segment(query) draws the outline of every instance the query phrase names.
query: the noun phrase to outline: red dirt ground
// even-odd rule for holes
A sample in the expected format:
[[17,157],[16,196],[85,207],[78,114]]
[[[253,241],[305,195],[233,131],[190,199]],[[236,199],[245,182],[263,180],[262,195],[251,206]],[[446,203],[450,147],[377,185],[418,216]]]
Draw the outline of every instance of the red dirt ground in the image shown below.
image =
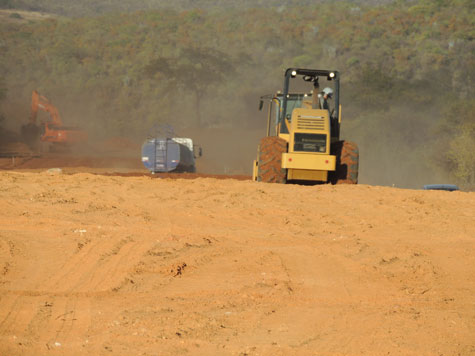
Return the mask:
[[[194,176],[170,176],[196,179],[153,179],[135,162],[91,160],[61,165],[51,156],[49,161],[12,162],[3,158],[0,165],[0,355],[419,355],[475,355],[475,193],[408,190],[374,186],[302,186],[258,183],[247,180],[206,178]],[[63,174],[46,170],[53,167],[62,168]]]

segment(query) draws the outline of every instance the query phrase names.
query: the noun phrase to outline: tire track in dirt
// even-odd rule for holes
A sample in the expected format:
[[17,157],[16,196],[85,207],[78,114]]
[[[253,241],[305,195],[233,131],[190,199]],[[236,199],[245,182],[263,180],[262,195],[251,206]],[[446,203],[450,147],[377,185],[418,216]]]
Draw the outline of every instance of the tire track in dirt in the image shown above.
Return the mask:
[[7,295],[1,290],[0,295],[3,294],[0,298],[0,302],[2,305],[2,311],[4,311],[3,319],[0,315],[0,336],[13,330],[13,325],[16,325],[15,320],[16,322],[17,317],[21,310],[20,305],[20,301],[22,298],[22,296],[14,295]]
[[39,344],[40,349],[46,346],[49,350],[59,346],[55,344],[64,345],[67,343],[82,344],[84,340],[78,338],[74,335],[86,335],[91,325],[91,312],[89,296],[85,297],[72,297],[68,295],[57,297],[48,296],[45,300],[45,294],[39,297],[35,296],[21,296],[16,299],[13,307],[21,310],[21,316],[10,317],[8,325],[0,330],[0,340],[4,338],[4,344],[11,343],[32,347]]
[[[0,335],[10,332],[13,328],[17,326],[17,321],[21,315],[22,296],[18,295],[9,295],[8,290],[0,289],[0,302],[2,306],[8,306],[0,309],[4,315],[0,314]],[[15,266],[15,258],[21,258],[21,250],[14,242],[9,239],[7,239],[0,235],[1,238],[0,243],[1,252],[6,261],[3,268],[2,275],[6,277]],[[1,284],[8,284],[6,282]],[[10,282],[8,279],[6,281]]]
[[106,244],[99,238],[97,238],[81,248],[78,252],[65,262],[62,267],[60,272],[45,282],[42,290],[62,295],[77,294],[77,295],[111,291],[121,278],[121,274],[132,267],[137,257],[141,255],[141,251],[149,246],[140,242],[136,242],[129,236],[115,242],[113,238],[109,238]]
[[65,293],[71,290],[70,284],[74,285],[77,278],[77,274],[76,271],[81,269],[88,265],[91,258],[94,259],[94,255],[98,253],[96,250],[101,248],[102,242],[98,240],[87,244],[81,248],[79,252],[66,260],[56,274],[52,275],[46,280],[41,282],[41,291],[55,292],[56,293],[60,292]]
[[[248,312],[249,308],[265,311],[267,316],[275,313],[269,309],[278,309],[282,304],[275,299],[283,295],[292,298],[292,293],[287,286],[291,282],[288,271],[277,252],[264,248],[251,252],[244,252],[243,244],[237,244],[233,248],[228,245],[207,249],[201,253],[192,247],[184,248],[173,259],[185,260],[191,269],[174,278],[170,275],[164,277],[160,295],[180,310],[187,310],[185,322],[178,311],[170,310],[164,315],[144,311],[140,303],[133,307],[129,307],[125,316],[136,315],[140,316],[140,323],[137,327],[154,324],[154,331],[164,338],[176,337],[170,331],[170,325],[175,325],[176,333],[188,338],[200,340],[204,337],[215,345],[224,342],[222,338],[249,334],[248,328],[240,326],[237,320],[244,318],[255,324],[264,320],[261,316]],[[228,264],[238,256],[239,261],[236,260],[233,270],[239,269],[239,278],[233,274],[229,274]],[[257,263],[248,263],[257,259]],[[261,271],[273,271],[267,274]],[[157,290],[157,284],[152,286]],[[199,306],[199,311],[193,311]],[[150,282],[150,277],[145,278]]]
[[[212,260],[213,250],[207,251],[210,246],[218,240],[211,238],[202,238],[202,243],[198,243],[184,238],[166,244],[159,242],[152,243],[148,247],[137,260],[137,262],[124,279],[122,283],[115,288],[114,291],[134,290],[149,291],[158,287],[162,288],[172,283],[175,277],[180,277],[190,272],[194,272],[203,262]],[[144,285],[141,280],[148,280]],[[196,249],[200,249],[199,253]],[[144,278],[145,274],[148,277]],[[176,236],[175,234],[170,236]]]
[[[85,248],[81,248],[79,252],[66,262],[49,281],[47,276],[42,276],[42,280],[37,282],[38,287],[30,290],[4,290],[0,292],[3,308],[6,313],[0,323],[0,334],[5,337],[19,335],[20,344],[32,345],[40,340],[39,335],[43,334],[42,343],[48,334],[47,348],[53,348],[58,339],[68,341],[71,334],[86,333],[90,325],[86,322],[82,322],[78,325],[77,318],[90,320],[89,307],[82,305],[82,311],[77,311],[78,298],[88,305],[90,296],[111,293],[112,286],[120,276],[122,267],[129,265],[128,260],[133,258],[135,244],[127,239],[123,239],[116,243],[103,245],[92,243]],[[60,318],[52,316],[51,309],[54,304],[54,314],[59,314]],[[46,296],[48,302],[43,302]],[[76,272],[81,269],[81,273]]]
[[3,261],[0,265],[0,286],[7,283],[8,279],[5,277],[10,271],[13,267],[14,263],[14,258],[15,244],[10,240],[4,239],[0,234],[0,261]]
[[58,307],[55,308],[58,314],[52,317],[49,329],[49,337],[43,337],[51,348],[55,346],[55,343],[60,343],[63,348],[72,346],[77,347],[81,346],[85,340],[77,336],[80,335],[86,335],[92,324],[91,307],[91,302],[90,298],[78,297],[64,297],[56,300]]
[[[107,255],[105,260],[99,260],[93,269],[90,277],[78,285],[76,289],[97,290],[105,290],[113,292],[116,287],[122,282],[133,268],[133,267],[143,254],[143,250],[146,250],[150,244],[140,242],[136,242],[133,240],[125,242],[121,240],[112,251],[112,255]],[[116,251],[118,247],[120,250]]]
[[22,336],[23,342],[28,345],[39,342],[41,333],[48,329],[48,325],[52,315],[52,308],[53,304],[49,302],[41,302],[36,298],[29,298],[32,305],[34,300],[36,306],[31,305],[32,316],[27,325],[25,329],[21,332]]

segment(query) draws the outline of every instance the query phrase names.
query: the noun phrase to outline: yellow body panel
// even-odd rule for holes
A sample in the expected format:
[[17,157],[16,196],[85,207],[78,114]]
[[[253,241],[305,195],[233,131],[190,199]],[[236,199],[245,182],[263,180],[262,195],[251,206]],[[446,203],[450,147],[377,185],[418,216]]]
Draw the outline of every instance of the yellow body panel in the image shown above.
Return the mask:
[[[282,158],[282,168],[287,169],[287,180],[327,181],[328,177],[328,171],[334,171],[336,164],[336,157],[329,154],[331,141],[330,134],[329,115],[328,110],[312,109],[310,103],[305,103],[304,108],[295,108],[292,113],[292,119],[290,123],[286,120],[286,124],[289,129],[290,133],[288,134],[279,133],[279,136],[288,142],[288,153],[283,153]],[[320,134],[327,135],[327,139],[325,152],[321,153],[309,152],[293,152],[294,142],[294,133],[299,133]],[[257,164],[255,162],[253,172],[253,180],[257,173]]]
[[289,142],[290,138],[290,134],[279,133],[279,135],[278,136],[288,142]]
[[252,179],[253,181],[257,181],[258,165],[257,159],[253,161],[253,166]]
[[[325,134],[329,136],[330,131],[329,122],[329,115],[328,110],[301,108],[295,108],[292,113],[291,129],[290,132],[294,133],[298,132],[300,133],[321,134]],[[294,142],[294,135],[290,135],[289,152],[293,152]],[[325,153],[330,153],[330,139],[327,139]]]
[[328,177],[328,171],[312,170],[292,169],[288,169],[287,174],[287,179],[290,180],[300,180],[317,181],[321,181],[326,182]]
[[336,156],[323,154],[309,153],[282,153],[282,168],[291,169],[319,170],[330,171],[334,171],[336,164]]

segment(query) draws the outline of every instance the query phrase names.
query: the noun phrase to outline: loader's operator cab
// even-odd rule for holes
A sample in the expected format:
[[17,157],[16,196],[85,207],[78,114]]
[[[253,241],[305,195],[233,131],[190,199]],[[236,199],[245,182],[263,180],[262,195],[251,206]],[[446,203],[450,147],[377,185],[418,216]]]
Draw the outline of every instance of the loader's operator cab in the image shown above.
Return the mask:
[[284,94],[278,94],[277,97],[279,101],[279,112],[276,116],[276,124],[279,124],[281,113],[290,123],[291,119],[292,111],[296,108],[303,107],[304,100],[311,100],[312,94],[293,93],[291,94],[287,94],[286,99],[287,104],[286,109],[284,114],[283,110]]
[[[333,109],[329,110],[331,125],[332,137],[339,137],[340,108],[339,101],[340,101],[339,94],[339,71],[290,68],[286,71],[283,91],[280,102],[280,114],[278,118],[279,133],[284,134],[289,134],[289,124],[291,123],[292,113],[295,108],[299,108],[306,107],[314,109],[319,109],[319,98],[321,94],[321,87],[333,87],[333,96],[330,105]],[[307,94],[291,94],[291,79],[299,77],[313,86],[312,91]]]
[[303,107],[312,108],[312,93],[291,93],[287,94],[287,104],[286,111],[283,115],[283,105],[284,97],[280,91],[273,95],[266,95],[261,97],[259,109],[262,110],[264,101],[269,101],[268,114],[268,136],[272,131],[274,136],[280,133],[287,133],[285,128],[279,126],[280,119],[282,115],[286,118],[289,123],[291,122],[291,116],[294,109]]

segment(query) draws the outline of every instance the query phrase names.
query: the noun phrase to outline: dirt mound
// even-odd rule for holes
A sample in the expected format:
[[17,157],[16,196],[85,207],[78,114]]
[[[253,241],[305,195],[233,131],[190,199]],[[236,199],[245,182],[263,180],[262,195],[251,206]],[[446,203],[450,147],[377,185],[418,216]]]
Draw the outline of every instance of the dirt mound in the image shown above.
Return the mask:
[[247,180],[251,180],[252,178],[251,176],[243,175],[225,175],[213,174],[191,173],[157,173],[155,174],[139,172],[129,172],[125,173],[115,172],[110,173],[106,172],[104,173],[100,173],[101,175],[110,176],[134,177],[147,176],[152,178],[167,179],[189,179],[208,178],[212,178],[220,180],[224,179]]
[[27,156],[16,156],[14,162],[11,158],[0,158],[0,169],[7,170],[28,171],[44,171],[51,168],[61,168],[66,174],[83,173],[90,173],[111,176],[136,177],[141,177],[146,176],[154,178],[171,179],[187,179],[208,178],[225,179],[250,180],[252,176],[242,175],[228,175],[197,173],[163,173],[151,174],[142,164],[137,158],[115,157],[71,156],[67,154],[62,155],[56,154],[45,154],[41,157]]
[[133,354],[192,355],[469,355],[474,353],[474,279],[475,193],[407,190],[365,186],[289,186],[242,181],[201,178],[190,180],[74,174],[0,172],[0,355],[60,355],[129,355]]

